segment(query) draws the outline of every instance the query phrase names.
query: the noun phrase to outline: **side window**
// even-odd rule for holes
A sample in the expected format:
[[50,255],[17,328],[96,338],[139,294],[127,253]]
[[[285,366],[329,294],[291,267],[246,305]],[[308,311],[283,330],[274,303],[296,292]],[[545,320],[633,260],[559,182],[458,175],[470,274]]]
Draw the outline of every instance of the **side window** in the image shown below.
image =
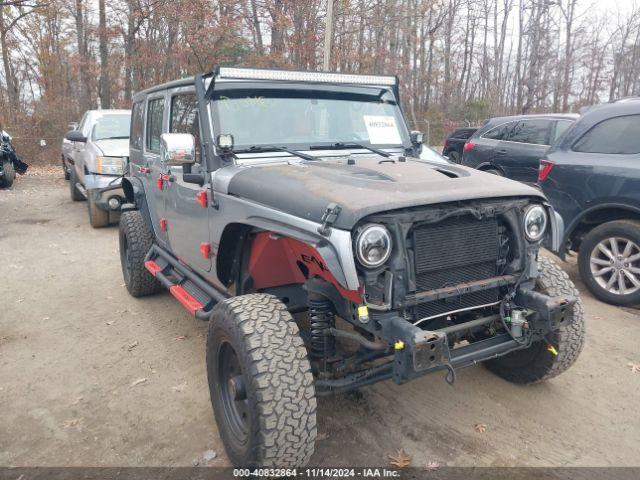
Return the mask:
[[146,143],[147,150],[156,153],[160,153],[160,137],[162,133],[162,125],[164,109],[164,98],[158,98],[149,101],[147,109]]
[[582,136],[573,146],[573,150],[579,152],[611,154],[636,154],[640,153],[640,115],[627,115],[604,120],[593,127]]
[[511,128],[513,127],[514,123],[513,122],[509,123],[503,124],[494,128],[488,132],[482,135],[483,138],[498,140],[505,140],[507,137]]
[[132,114],[130,137],[130,147],[137,150],[141,150],[142,148],[144,125],[144,113],[143,102],[137,102],[133,105]]
[[170,132],[179,133],[187,133],[192,134],[195,138],[195,146],[196,162],[200,162],[200,151],[201,147],[197,99],[195,94],[179,94],[172,97],[171,104]]
[[551,144],[555,144],[558,140],[566,131],[573,123],[573,122],[566,120],[560,120],[556,122],[554,135]]
[[516,122],[507,139],[507,140],[512,142],[545,145],[549,144],[549,131],[552,122],[550,120],[536,119],[534,120],[523,120]]

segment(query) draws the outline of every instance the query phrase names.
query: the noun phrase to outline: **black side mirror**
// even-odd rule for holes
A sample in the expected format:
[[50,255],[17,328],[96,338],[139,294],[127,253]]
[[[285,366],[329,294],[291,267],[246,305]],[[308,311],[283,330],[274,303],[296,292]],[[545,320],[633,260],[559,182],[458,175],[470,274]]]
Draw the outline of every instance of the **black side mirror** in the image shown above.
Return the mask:
[[410,134],[410,138],[411,142],[414,146],[423,145],[424,135],[422,132],[418,131],[411,131]]
[[82,132],[75,130],[71,130],[65,134],[65,139],[72,142],[79,142],[86,143],[87,139],[82,133]]

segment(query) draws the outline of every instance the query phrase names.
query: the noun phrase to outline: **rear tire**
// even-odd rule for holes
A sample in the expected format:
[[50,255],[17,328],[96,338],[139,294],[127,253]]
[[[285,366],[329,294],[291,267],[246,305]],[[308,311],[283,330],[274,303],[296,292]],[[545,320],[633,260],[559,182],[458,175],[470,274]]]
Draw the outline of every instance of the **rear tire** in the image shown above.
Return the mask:
[[207,374],[212,404],[217,424],[227,453],[233,465],[240,467],[302,467],[311,459],[317,434],[315,389],[307,352],[297,326],[282,302],[272,295],[262,294],[249,294],[228,299],[214,308],[209,325],[207,341]]
[[108,226],[110,222],[110,212],[99,207],[93,200],[89,199],[87,203],[88,203],[88,207],[89,219],[90,225],[94,228],[100,228]]
[[453,150],[449,152],[448,157],[450,161],[454,163],[459,164],[461,163],[461,156],[457,151]]
[[[539,262],[540,273],[537,281],[536,290],[551,296],[573,296],[577,298],[571,317],[566,319],[558,330],[549,333],[544,340],[535,342],[528,348],[524,350],[518,350],[501,357],[485,362],[486,368],[495,374],[508,381],[519,384],[528,384],[542,382],[561,374],[573,365],[583,348],[585,335],[584,308],[578,292],[566,273],[554,262],[548,258],[540,257]],[[557,355],[549,351],[549,346],[553,346],[557,352]]]
[[16,175],[15,170],[11,161],[3,162],[3,175],[0,181],[0,187],[5,188],[9,188],[13,185]]
[[70,176],[69,168],[63,156],[62,160],[62,164],[64,177],[65,180],[69,180]]
[[70,190],[70,196],[73,201],[81,201],[85,200],[85,198],[81,191],[76,186],[77,181],[76,176],[75,167],[71,167],[70,170],[69,186]]
[[127,211],[122,214],[119,225],[119,234],[120,256],[124,279],[127,290],[134,298],[153,294],[162,290],[162,284],[146,269],[144,264],[146,256],[154,242],[154,235],[145,222],[140,211]]
[[[634,306],[640,304],[640,285],[636,286],[633,281],[640,282],[640,258],[633,258],[640,255],[640,222],[632,220],[620,220],[610,222],[600,225],[589,232],[584,238],[579,246],[578,263],[580,274],[586,286],[596,298],[607,303],[620,306]],[[627,275],[621,270],[625,287],[631,292],[627,294],[620,294],[621,288],[615,270],[609,270],[617,266],[629,270]],[[619,251],[614,255],[611,239],[615,239],[615,248]],[[605,262],[613,260],[615,264],[605,265]],[[625,257],[625,248],[629,244],[629,251]],[[610,279],[614,283],[607,289]],[[605,272],[599,276],[594,275],[601,272]]]
[[483,170],[484,172],[491,173],[491,174],[499,176],[504,177],[504,173],[500,170],[494,168],[491,168]]

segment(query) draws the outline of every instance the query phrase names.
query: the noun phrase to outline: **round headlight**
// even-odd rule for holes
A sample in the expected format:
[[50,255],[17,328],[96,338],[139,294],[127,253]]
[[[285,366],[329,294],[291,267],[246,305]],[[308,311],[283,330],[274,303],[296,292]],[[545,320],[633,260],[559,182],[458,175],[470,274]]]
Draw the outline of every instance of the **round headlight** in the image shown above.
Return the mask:
[[531,241],[537,241],[542,238],[546,230],[548,219],[545,208],[539,205],[532,205],[526,211],[524,217],[524,228],[526,237]]
[[380,225],[369,225],[362,228],[357,237],[356,242],[356,255],[359,261],[363,266],[371,268],[377,267],[383,264],[390,256],[392,247],[392,242],[391,237],[387,229]]

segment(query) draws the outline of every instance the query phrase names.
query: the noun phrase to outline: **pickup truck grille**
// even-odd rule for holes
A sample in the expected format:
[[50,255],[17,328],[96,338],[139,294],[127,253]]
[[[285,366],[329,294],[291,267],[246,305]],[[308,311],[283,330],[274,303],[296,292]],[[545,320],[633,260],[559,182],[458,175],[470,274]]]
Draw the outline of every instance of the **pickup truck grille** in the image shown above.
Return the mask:
[[[498,275],[498,267],[501,254],[501,229],[496,218],[492,218],[479,220],[471,215],[463,215],[450,218],[438,223],[421,226],[414,229],[413,236],[416,285],[418,291],[425,291],[454,286],[474,281],[487,279]],[[485,290],[463,294],[445,299],[419,304],[416,308],[416,318],[420,319],[481,305],[497,302],[499,291],[498,287]]]

